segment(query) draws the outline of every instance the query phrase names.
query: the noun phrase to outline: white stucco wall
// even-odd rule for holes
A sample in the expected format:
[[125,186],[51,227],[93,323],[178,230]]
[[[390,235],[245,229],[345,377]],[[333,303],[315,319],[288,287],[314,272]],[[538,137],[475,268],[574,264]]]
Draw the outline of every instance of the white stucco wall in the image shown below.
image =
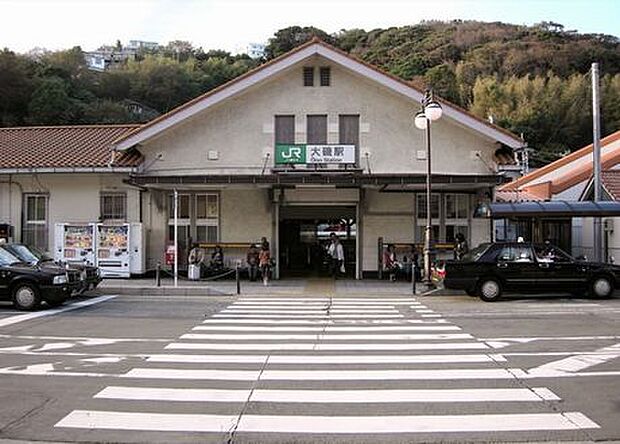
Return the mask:
[[[12,192],[9,199],[8,184],[4,183],[0,184],[0,221],[13,224],[15,228],[15,240],[19,242],[22,238],[23,193],[43,193],[48,195],[48,250],[53,249],[54,239],[54,224],[62,222],[98,222],[100,217],[100,192],[122,192],[127,194],[127,222],[139,222],[139,192],[136,188],[128,186],[121,181],[127,176],[119,174],[47,174],[31,175],[12,175]],[[9,178],[3,178],[1,182],[6,182]]]
[[[295,115],[297,143],[306,143],[306,114],[328,114],[328,143],[338,143],[338,114],[360,114],[360,158],[368,152],[373,173],[425,172],[425,159],[417,159],[417,151],[425,149],[424,132],[416,129],[413,123],[413,115],[420,108],[418,104],[346,69],[315,56],[279,75],[251,88],[242,94],[212,107],[176,126],[151,141],[146,141],[140,149],[146,157],[149,174],[201,174],[207,171],[211,173],[256,173],[261,171],[265,153],[272,154],[268,166],[273,165],[274,115]],[[478,150],[487,164],[492,164],[492,155],[497,146],[493,141],[445,117],[432,125],[433,172],[448,174],[490,174],[489,168],[473,154]],[[302,87],[302,66],[317,66],[331,66],[331,87]],[[218,151],[219,160],[207,160],[208,151]],[[361,166],[366,167],[366,161],[362,159]],[[153,161],[159,155],[161,160]]]

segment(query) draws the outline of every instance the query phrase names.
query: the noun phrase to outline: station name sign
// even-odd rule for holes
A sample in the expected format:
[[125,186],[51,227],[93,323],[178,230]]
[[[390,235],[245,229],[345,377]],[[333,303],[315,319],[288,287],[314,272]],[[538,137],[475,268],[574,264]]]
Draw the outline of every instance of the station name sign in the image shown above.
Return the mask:
[[275,149],[275,164],[351,164],[355,163],[355,145],[331,144],[324,144],[320,145],[310,144],[276,144]]

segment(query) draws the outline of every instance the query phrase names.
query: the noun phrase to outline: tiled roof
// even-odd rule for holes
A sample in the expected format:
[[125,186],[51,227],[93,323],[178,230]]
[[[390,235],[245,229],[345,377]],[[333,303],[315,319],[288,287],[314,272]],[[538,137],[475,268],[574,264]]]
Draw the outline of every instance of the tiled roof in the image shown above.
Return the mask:
[[114,159],[111,165],[117,167],[135,167],[142,161],[142,155],[135,151],[119,153],[113,151],[112,141],[137,128],[140,125],[94,125],[88,126],[27,127],[0,128],[0,169],[55,168],[93,168],[109,166],[114,153]]
[[496,201],[501,202],[515,202],[538,201],[545,201],[545,199],[538,196],[527,191],[496,191],[495,196]]
[[[512,191],[520,189],[535,180],[558,169],[570,164],[587,155],[591,155],[593,148],[592,143],[591,145],[586,146],[540,168],[513,181],[499,187],[499,190],[506,191]],[[620,130],[601,139],[601,147],[604,147],[619,140],[620,140]],[[592,168],[590,164],[588,176],[592,174]],[[617,150],[613,151],[620,153],[620,145]],[[569,174],[577,176],[572,172]]]
[[612,198],[617,201],[620,201],[620,170],[607,170],[601,172],[601,179],[602,185],[607,192],[610,196]]

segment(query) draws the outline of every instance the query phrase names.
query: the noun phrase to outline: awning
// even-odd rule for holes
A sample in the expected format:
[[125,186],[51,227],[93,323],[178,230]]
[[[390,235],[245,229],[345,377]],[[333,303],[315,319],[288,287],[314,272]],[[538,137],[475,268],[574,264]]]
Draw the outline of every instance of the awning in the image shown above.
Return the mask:
[[542,202],[489,203],[477,209],[476,213],[483,217],[498,219],[499,218],[538,217],[546,218],[561,217],[605,217],[620,216],[620,202],[610,201],[597,202],[585,201],[546,201]]

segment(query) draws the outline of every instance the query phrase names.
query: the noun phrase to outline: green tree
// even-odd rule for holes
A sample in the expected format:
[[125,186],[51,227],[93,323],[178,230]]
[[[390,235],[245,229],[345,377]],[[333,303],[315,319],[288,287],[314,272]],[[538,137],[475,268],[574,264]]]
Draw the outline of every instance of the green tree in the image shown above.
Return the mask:
[[445,64],[441,64],[427,70],[425,74],[425,78],[427,85],[433,89],[439,96],[456,104],[461,105],[459,92],[456,75],[452,66]]
[[308,41],[315,37],[317,37],[328,43],[334,43],[334,39],[327,33],[319,29],[311,26],[307,27],[293,26],[279,30],[275,33],[274,37],[270,38],[268,43],[265,48],[265,55],[267,59],[271,59],[283,54]]
[[28,107],[29,113],[28,121],[32,124],[48,125],[71,124],[75,115],[75,104],[70,97],[68,93],[68,86],[66,81],[58,77],[50,77],[42,79],[33,93]]
[[0,126],[17,125],[22,124],[28,112],[28,103],[32,90],[32,82],[30,76],[32,65],[27,59],[12,52],[5,48],[0,54]]

